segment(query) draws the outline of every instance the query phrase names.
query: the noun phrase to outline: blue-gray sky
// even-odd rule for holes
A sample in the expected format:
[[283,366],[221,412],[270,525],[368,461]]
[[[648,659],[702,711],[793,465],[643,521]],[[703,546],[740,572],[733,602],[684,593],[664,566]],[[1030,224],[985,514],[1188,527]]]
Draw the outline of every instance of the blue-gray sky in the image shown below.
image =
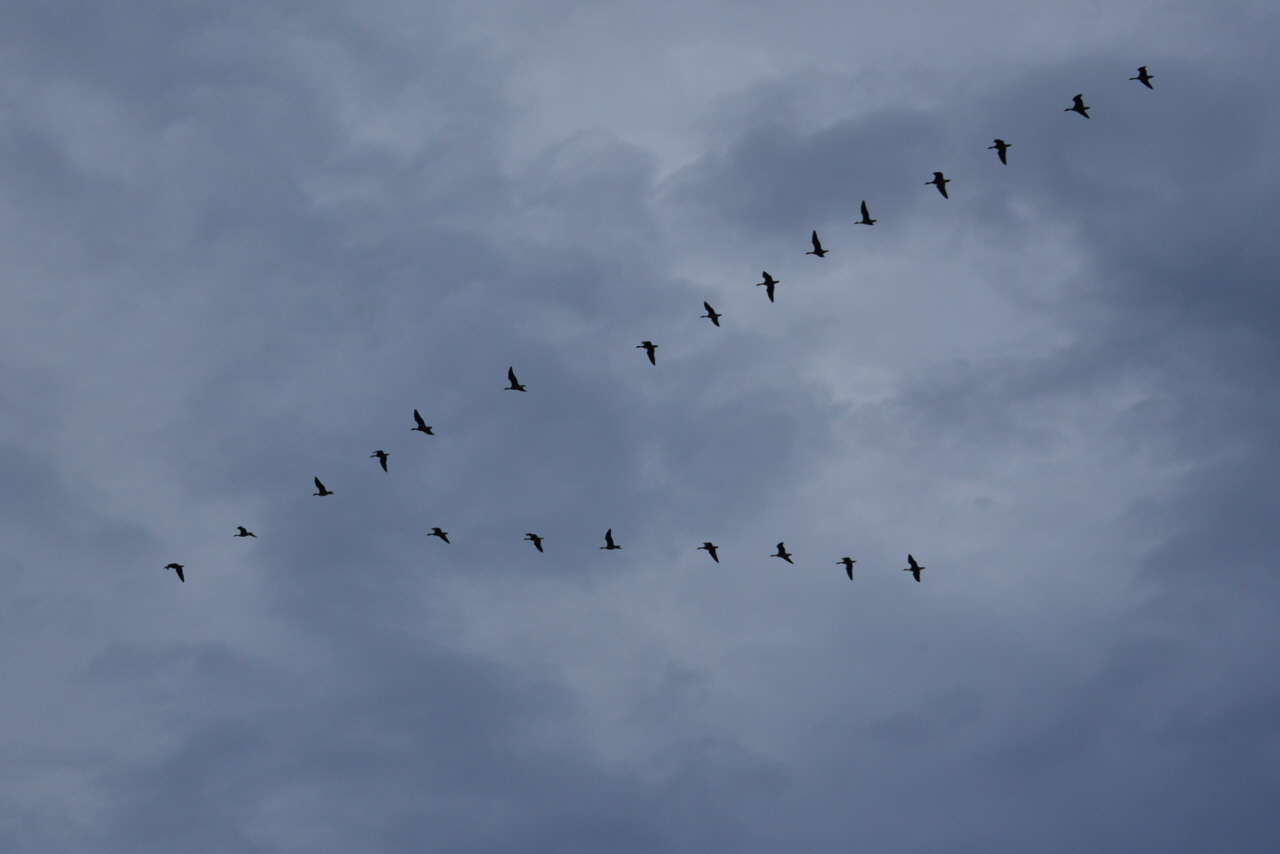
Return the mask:
[[[5,852],[566,852],[885,852],[889,854],[1272,851],[1278,827],[1280,536],[1280,271],[1278,12],[1266,2],[983,3],[161,2],[11,2],[0,9],[0,846]],[[755,285],[765,269],[781,280],[773,305]],[[909,551],[928,567],[919,585],[902,571]],[[925,183],[937,169],[952,179],[948,201]],[[997,136],[1012,143],[1007,167],[987,148]],[[1142,64],[1155,75],[1153,91],[1128,80]],[[700,318],[704,299],[724,315],[721,329]],[[409,432],[416,407],[438,435]],[[1080,91],[1093,118],[1063,112]],[[512,365],[529,393],[502,391]],[[815,228],[831,255],[805,256]],[[864,198],[878,224],[855,227]],[[796,565],[769,557],[781,539]],[[600,551],[608,527],[624,550]],[[635,345],[658,343],[656,367]],[[336,495],[312,498],[317,475]],[[852,583],[836,561],[858,559]]]

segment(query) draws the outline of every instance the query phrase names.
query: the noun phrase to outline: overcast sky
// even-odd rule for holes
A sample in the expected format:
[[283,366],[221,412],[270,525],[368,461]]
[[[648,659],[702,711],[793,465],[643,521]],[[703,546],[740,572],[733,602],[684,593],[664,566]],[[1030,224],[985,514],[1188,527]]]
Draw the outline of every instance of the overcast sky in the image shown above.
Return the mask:
[[[1280,239],[1279,11],[1273,2],[519,2],[7,1],[0,19],[0,851],[27,854],[781,852],[940,854],[1273,852],[1280,833]],[[780,281],[773,304],[756,285],[764,269]],[[926,567],[919,585],[903,570],[909,551]],[[938,170],[951,180],[948,200],[925,183]],[[511,365],[529,393],[503,391]],[[805,255],[815,228],[830,255]],[[411,432],[416,407],[437,435]],[[1091,118],[1064,111],[1081,92]],[[1155,89],[1129,80],[1146,64]],[[622,551],[599,551],[610,527]],[[987,146],[1009,141],[1007,166]],[[794,566],[770,556],[783,540]]]

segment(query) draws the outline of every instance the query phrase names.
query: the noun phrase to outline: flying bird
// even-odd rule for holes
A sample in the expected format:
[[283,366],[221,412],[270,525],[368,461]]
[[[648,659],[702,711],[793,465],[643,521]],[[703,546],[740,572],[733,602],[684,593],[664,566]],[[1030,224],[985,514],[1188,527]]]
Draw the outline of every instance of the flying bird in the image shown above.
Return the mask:
[[171,563],[163,567],[167,570],[171,569],[175,571],[180,581],[185,583],[184,571],[184,565],[176,563]]
[[987,148],[996,150],[1001,163],[1007,165],[1006,151],[1011,145],[1000,139],[996,138],[993,145]]
[[606,545],[598,548],[605,550],[612,550],[621,549],[622,547],[615,544],[612,535],[611,529],[608,529],[605,535]]
[[536,549],[541,553],[544,551],[542,545],[543,537],[532,533],[527,533],[524,538],[526,541],[530,541],[534,544]]
[[771,556],[780,558],[793,565],[792,559],[791,561],[792,554],[786,552],[782,541],[777,544],[777,553]]
[[774,286],[779,283],[779,280],[775,280],[766,270],[762,274],[764,278],[763,282],[757,284],[756,286],[765,286],[768,298],[771,303],[774,302]]
[[651,364],[656,365],[656,350],[658,345],[646,340],[636,347],[636,349],[643,349],[646,351]]
[[323,497],[334,494],[332,491],[327,490],[317,476],[314,480],[316,486],[319,491],[312,496]]
[[812,233],[811,241],[813,246],[813,250],[805,253],[819,257],[824,257],[828,250],[823,249],[817,234],[816,229]]
[[1073,111],[1083,115],[1087,120],[1089,117],[1087,110],[1091,108],[1083,104],[1082,94],[1077,94],[1073,99],[1073,107],[1065,108],[1064,111]]
[[526,387],[518,382],[512,367],[509,367],[508,376],[511,385],[504,390],[512,390],[524,392],[527,391]]
[[697,549],[707,551],[715,562],[719,563],[717,552],[717,546],[710,542],[705,542]]
[[1140,82],[1148,88],[1153,90],[1153,87],[1150,82],[1154,77],[1148,73],[1146,65],[1138,68],[1139,75],[1136,77],[1129,78],[1130,81],[1135,80]]
[[723,315],[715,312],[708,302],[704,301],[704,307],[708,313],[699,317],[703,318],[710,319],[716,327],[720,327],[719,318]]
[[241,538],[248,537],[252,537],[256,538],[256,535],[254,533],[250,532],[243,526],[237,526],[239,532],[232,536]]
[[843,557],[838,563],[838,565],[844,565],[849,578],[851,581],[853,578],[853,564],[857,562],[849,557]]
[[425,424],[424,420],[417,409],[414,409],[413,416],[417,426],[411,428],[411,431],[417,431],[422,432],[428,435],[434,435],[432,427]]
[[385,473],[387,470],[387,459],[389,455],[385,452],[381,450],[377,450],[371,455],[371,459],[377,457]]
[[920,582],[920,571],[927,567],[919,565],[910,553],[908,556],[909,567],[902,570],[912,572],[914,579],[918,582]]
[[444,532],[440,527],[433,527],[427,536],[434,536],[439,538],[447,544],[450,543],[447,532]]
[[926,182],[926,185],[935,185],[944,198],[949,198],[945,185],[950,182],[950,179],[946,179],[942,172],[934,172],[934,178],[931,182]]
[[865,199],[861,203],[861,213],[862,219],[855,224],[873,225],[878,220],[870,218]]

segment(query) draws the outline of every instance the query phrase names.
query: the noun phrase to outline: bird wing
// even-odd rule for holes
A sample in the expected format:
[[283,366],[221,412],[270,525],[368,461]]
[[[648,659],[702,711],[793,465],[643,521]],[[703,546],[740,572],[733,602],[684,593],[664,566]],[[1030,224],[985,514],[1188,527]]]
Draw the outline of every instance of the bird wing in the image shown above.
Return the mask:
[[606,542],[608,546],[614,546],[611,529],[608,529],[605,536]]
[[413,413],[414,419],[418,426],[417,428],[425,431],[426,427],[424,420],[421,416],[418,410],[415,409]]
[[318,490],[322,492],[326,491],[324,486],[318,477],[314,477],[314,482]]
[[913,571],[919,569],[919,566],[917,562],[911,554],[908,554],[908,560],[909,564]]
[[869,219],[869,214],[867,206],[864,200],[861,204],[861,213],[864,219]]
[[811,237],[812,244],[815,250],[820,251],[822,247],[815,229]]
[[510,382],[514,385],[519,385],[515,374],[514,373],[513,367],[509,367],[508,376]]

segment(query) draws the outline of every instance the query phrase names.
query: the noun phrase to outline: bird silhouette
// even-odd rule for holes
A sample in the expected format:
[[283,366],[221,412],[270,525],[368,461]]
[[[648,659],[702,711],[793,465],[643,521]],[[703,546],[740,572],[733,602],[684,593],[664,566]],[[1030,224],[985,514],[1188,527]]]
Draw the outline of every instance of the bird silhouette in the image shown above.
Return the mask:
[[323,497],[334,494],[332,491],[327,490],[318,477],[313,478],[318,491],[312,495],[318,497]]
[[1083,104],[1082,94],[1077,94],[1073,99],[1073,107],[1065,108],[1064,111],[1073,111],[1083,115],[1087,120],[1089,117],[1087,110],[1091,108]]
[[703,318],[710,319],[715,326],[718,327],[720,326],[719,318],[723,315],[715,312],[708,302],[704,301],[704,307],[708,313],[699,317]]
[[1149,74],[1145,65],[1138,68],[1139,76],[1129,78],[1130,81],[1135,80],[1140,82],[1149,89],[1154,89],[1150,82],[1154,76]]
[[605,534],[606,545],[598,548],[605,550],[615,550],[623,548],[615,544],[612,535],[611,527]]
[[250,532],[243,526],[237,526],[239,532],[232,536],[241,538],[248,537],[252,537],[256,538],[256,535],[254,533]]
[[919,565],[910,553],[908,556],[909,567],[902,570],[912,572],[914,579],[918,582],[920,582],[920,571],[927,567]]
[[1003,164],[1007,165],[1006,151],[1011,145],[998,138],[994,140],[994,145],[988,147],[988,148],[997,150],[998,157]]
[[816,229],[812,233],[811,241],[814,249],[804,254],[814,255],[821,258],[827,254],[828,250],[823,249],[817,234]]
[[385,452],[381,450],[377,450],[371,455],[371,459],[377,457],[385,473],[387,470],[387,459],[389,455]]
[[853,578],[853,564],[857,562],[849,557],[843,557],[838,563],[838,565],[844,565],[849,578],[851,581]]
[[793,565],[792,559],[791,561],[792,554],[786,552],[783,541],[777,544],[777,553],[771,556],[780,558]]
[[526,541],[530,541],[534,544],[536,549],[541,553],[544,551],[542,545],[543,537],[532,533],[527,533],[524,538]]
[[447,544],[450,543],[447,532],[438,527],[433,527],[427,536],[434,536],[439,538]]
[[776,280],[766,271],[762,273],[764,278],[763,282],[757,284],[757,286],[765,286],[768,298],[771,303],[774,302],[774,291],[775,285],[779,283],[779,280]]
[[511,385],[504,390],[512,390],[524,392],[527,391],[526,387],[518,382],[512,367],[509,367],[508,376]]
[[417,431],[422,432],[428,435],[434,435],[432,427],[425,424],[424,420],[417,409],[414,409],[413,416],[417,426],[411,428],[411,431]]
[[944,198],[949,198],[945,185],[950,182],[950,179],[946,179],[942,172],[934,172],[934,178],[931,182],[926,182],[926,185],[935,185]]
[[862,219],[855,224],[873,225],[878,220],[870,218],[865,199],[861,203],[861,213]]
[[697,549],[707,551],[715,562],[719,563],[717,552],[717,546],[710,542],[705,542]]
[[163,567],[167,570],[171,569],[175,571],[180,581],[185,583],[184,570],[184,565],[176,563],[171,563]]
[[646,340],[636,347],[638,349],[643,349],[646,351],[651,364],[656,365],[656,350],[658,345]]

